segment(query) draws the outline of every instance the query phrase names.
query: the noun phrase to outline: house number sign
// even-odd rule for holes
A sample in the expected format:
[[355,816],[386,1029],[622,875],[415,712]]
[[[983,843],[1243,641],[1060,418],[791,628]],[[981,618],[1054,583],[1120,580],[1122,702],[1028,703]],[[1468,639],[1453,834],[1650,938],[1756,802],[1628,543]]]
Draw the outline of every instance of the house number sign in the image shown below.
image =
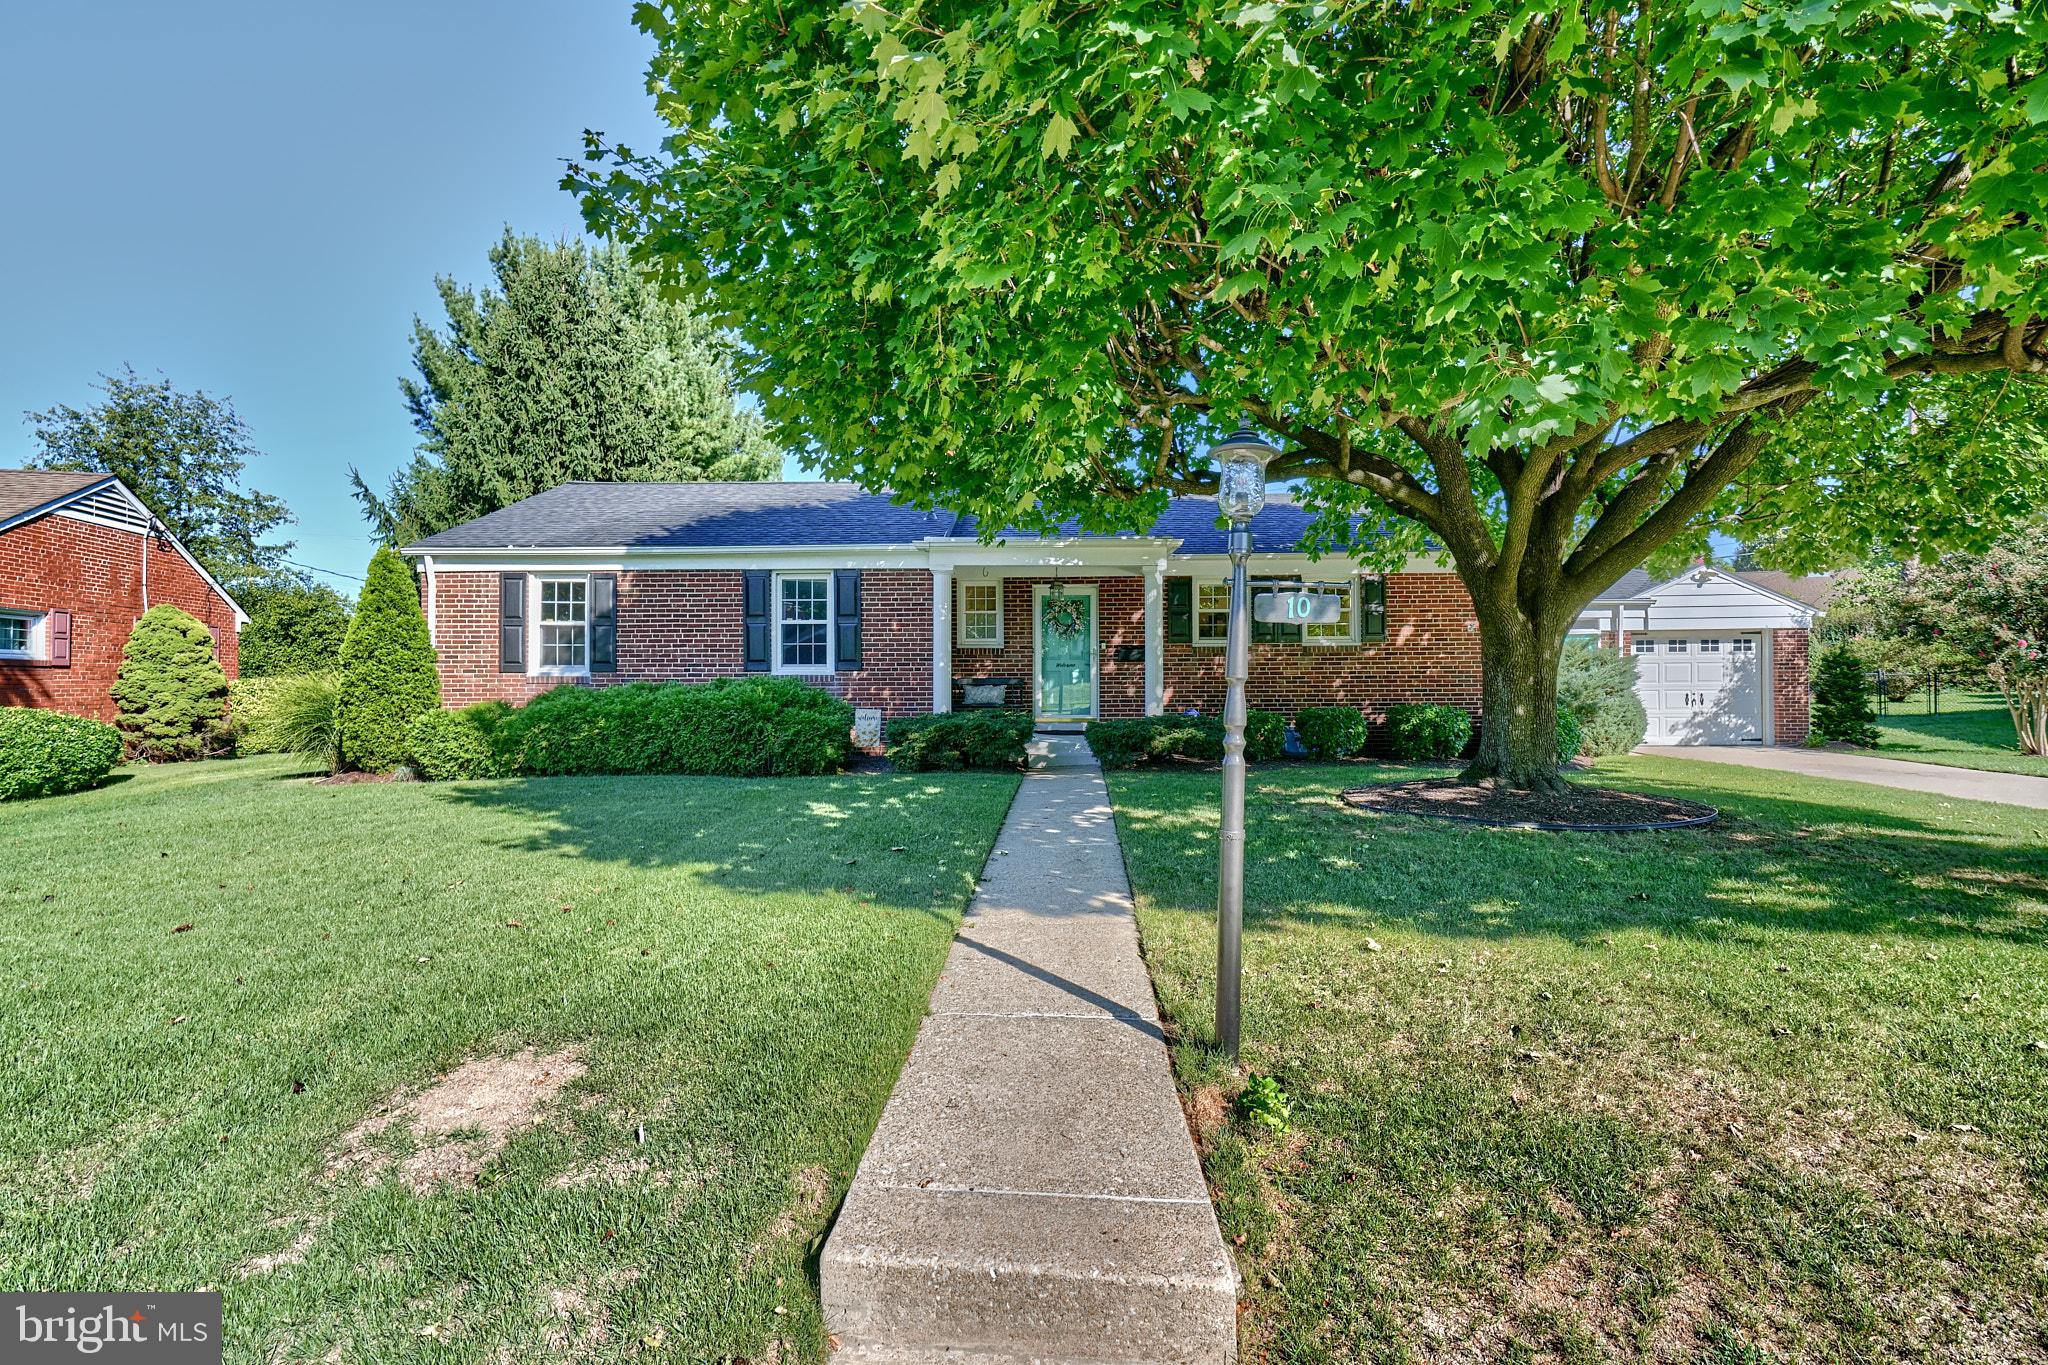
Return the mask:
[[1340,622],[1345,600],[1341,595],[1306,591],[1260,592],[1253,599],[1253,618],[1262,623],[1331,625]]

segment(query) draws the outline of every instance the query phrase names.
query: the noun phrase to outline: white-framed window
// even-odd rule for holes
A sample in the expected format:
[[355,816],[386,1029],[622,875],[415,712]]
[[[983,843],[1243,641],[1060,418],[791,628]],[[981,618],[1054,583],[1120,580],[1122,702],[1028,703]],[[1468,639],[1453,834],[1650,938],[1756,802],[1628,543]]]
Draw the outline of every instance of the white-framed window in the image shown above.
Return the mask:
[[1698,652],[1702,654],[1718,654],[1722,652],[1722,641],[1718,638],[1709,637],[1700,639]]
[[0,658],[15,659],[39,659],[44,657],[46,650],[46,618],[43,614],[12,611],[0,611]]
[[959,607],[956,625],[956,638],[959,645],[966,648],[987,649],[1001,648],[1003,640],[1002,605],[1002,584],[1000,580],[987,581],[962,581],[959,585]]
[[1670,654],[1687,654],[1690,649],[1690,640],[1682,638],[1672,638],[1666,642],[1665,651]]
[[831,605],[832,580],[829,573],[811,574],[787,573],[776,575],[775,614],[776,631],[774,672],[796,674],[832,672]]
[[577,674],[589,671],[588,579],[583,576],[566,577],[541,577],[536,580],[535,638],[533,655],[535,672],[550,674]]
[[1330,624],[1303,624],[1303,640],[1308,645],[1331,646],[1349,645],[1358,643],[1357,616],[1358,585],[1354,578],[1338,595],[1342,600],[1342,607],[1338,621]]
[[1228,582],[1199,582],[1195,583],[1194,620],[1194,643],[1198,646],[1224,646],[1227,642],[1230,591]]
[[1638,635],[1631,638],[1631,652],[1636,655],[1650,655],[1657,652],[1657,642],[1653,639],[1648,639]]
[[1729,642],[1731,655],[1737,657],[1756,657],[1756,639],[1752,637],[1736,637]]

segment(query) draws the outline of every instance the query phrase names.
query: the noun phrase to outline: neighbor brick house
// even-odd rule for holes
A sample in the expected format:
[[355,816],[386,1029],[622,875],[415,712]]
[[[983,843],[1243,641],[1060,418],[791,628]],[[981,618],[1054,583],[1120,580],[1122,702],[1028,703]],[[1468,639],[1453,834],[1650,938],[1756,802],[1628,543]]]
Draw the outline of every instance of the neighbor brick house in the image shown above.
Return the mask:
[[[570,483],[402,548],[417,563],[447,706],[495,698],[518,703],[556,686],[770,674],[799,675],[885,717],[999,703],[1054,723],[1222,708],[1228,560],[1213,498],[1179,497],[1144,534],[980,537],[970,518],[914,508],[843,483]],[[1257,627],[1250,652],[1250,704],[1291,716],[1304,705],[1436,702],[1479,708],[1479,639],[1469,594],[1444,562],[1418,558],[1388,575],[1361,573],[1348,559],[1313,560],[1300,548],[1312,514],[1279,496],[1254,521],[1253,578],[1323,584],[1345,604],[1334,625]],[[1812,611],[1795,623],[1778,600],[1736,592],[1719,618],[1693,609],[1679,625],[1702,630],[1725,679],[1703,668],[1688,692],[1742,700],[1750,720],[1696,736],[1668,726],[1670,742],[1804,739],[1804,636]],[[1683,590],[1636,575],[1590,607],[1581,627],[1634,650],[1663,626]],[[1796,707],[1758,680],[1774,672],[1799,697]]]
[[180,607],[208,626],[214,637],[216,656],[231,680],[238,675],[238,632],[248,618],[241,607],[113,475],[34,470],[0,470],[0,705],[47,708],[110,721],[116,712],[111,695],[123,647],[136,620],[151,606],[166,603]]

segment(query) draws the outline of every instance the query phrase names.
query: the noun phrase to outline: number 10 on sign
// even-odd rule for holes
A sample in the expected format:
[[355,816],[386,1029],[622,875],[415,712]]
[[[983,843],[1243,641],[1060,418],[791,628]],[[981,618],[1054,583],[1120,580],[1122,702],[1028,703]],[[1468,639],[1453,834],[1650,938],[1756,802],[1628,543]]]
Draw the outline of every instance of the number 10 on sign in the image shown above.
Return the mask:
[[1340,622],[1345,600],[1341,595],[1301,591],[1259,593],[1253,599],[1253,618],[1262,623],[1331,625]]

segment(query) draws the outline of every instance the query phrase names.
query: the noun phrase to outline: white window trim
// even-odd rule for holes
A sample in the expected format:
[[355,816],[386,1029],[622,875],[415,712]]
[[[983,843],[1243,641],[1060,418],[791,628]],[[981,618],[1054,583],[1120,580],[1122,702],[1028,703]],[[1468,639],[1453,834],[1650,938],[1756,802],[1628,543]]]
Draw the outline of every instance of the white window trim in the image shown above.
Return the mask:
[[[831,571],[793,571],[774,573],[771,585],[771,671],[775,674],[790,676],[825,676],[836,672],[836,608],[834,579]],[[825,660],[819,665],[785,665],[783,657],[783,611],[782,584],[791,579],[823,582],[825,586]]]
[[1360,596],[1358,579],[1354,576],[1349,581],[1346,591],[1349,601],[1349,624],[1346,634],[1318,636],[1311,634],[1312,627],[1304,625],[1302,643],[1304,647],[1321,648],[1337,648],[1352,647],[1361,643],[1361,622],[1362,604]]
[[[1001,579],[961,579],[957,581],[959,600],[955,613],[955,646],[960,649],[996,651],[1004,647],[1005,624],[1004,615],[1004,585]],[[995,592],[995,634],[993,640],[969,640],[966,635],[968,609],[966,605],[966,592],[969,587],[992,587]]]
[[25,621],[27,625],[28,648],[23,651],[0,649],[0,660],[38,662],[48,658],[48,613],[14,609],[0,609],[0,616]]
[[[578,678],[590,676],[591,630],[590,612],[591,608],[590,576],[586,574],[529,574],[528,579],[528,611],[527,672],[529,676]],[[580,665],[541,665],[541,615],[542,587],[543,582],[580,582],[584,585],[585,629],[584,663]]]
[[1229,580],[1207,580],[1196,578],[1191,581],[1191,637],[1193,648],[1223,648],[1227,646],[1227,635],[1215,636],[1204,634],[1202,630],[1202,619],[1204,612],[1201,601],[1203,587],[1221,587],[1228,591]]

